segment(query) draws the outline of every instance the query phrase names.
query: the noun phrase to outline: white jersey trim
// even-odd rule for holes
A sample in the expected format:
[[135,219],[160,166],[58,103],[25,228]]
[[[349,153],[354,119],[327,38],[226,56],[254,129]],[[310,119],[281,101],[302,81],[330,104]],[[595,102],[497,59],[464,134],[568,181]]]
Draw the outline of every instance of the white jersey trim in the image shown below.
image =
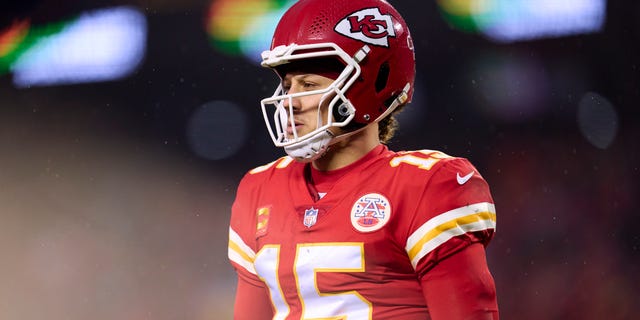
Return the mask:
[[241,238],[230,226],[229,231],[229,237],[228,256],[231,261],[242,267],[252,274],[257,275],[254,264],[256,254]]
[[415,269],[420,260],[439,246],[454,237],[462,235],[468,232],[473,232],[496,228],[496,220],[495,205],[487,202],[482,202],[454,209],[436,216],[425,223],[409,236],[405,248]]

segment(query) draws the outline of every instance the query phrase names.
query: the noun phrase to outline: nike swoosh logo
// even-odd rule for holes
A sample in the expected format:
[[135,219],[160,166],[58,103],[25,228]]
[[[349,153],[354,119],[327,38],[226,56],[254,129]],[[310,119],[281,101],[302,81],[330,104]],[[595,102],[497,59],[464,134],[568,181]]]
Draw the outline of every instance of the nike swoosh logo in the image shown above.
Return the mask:
[[472,170],[471,172],[464,176],[460,176],[460,175],[459,171],[456,176],[457,181],[459,185],[463,185],[464,184],[472,177],[474,172]]

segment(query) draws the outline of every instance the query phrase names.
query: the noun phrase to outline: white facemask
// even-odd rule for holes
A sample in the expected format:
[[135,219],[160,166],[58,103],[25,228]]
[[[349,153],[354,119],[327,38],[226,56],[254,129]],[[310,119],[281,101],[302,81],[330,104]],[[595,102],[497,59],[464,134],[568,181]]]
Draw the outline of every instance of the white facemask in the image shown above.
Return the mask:
[[[349,56],[333,43],[322,43],[302,46],[293,45],[281,47],[263,53],[263,66],[274,68],[279,65],[291,62],[297,59],[305,59],[334,56],[347,63],[345,68],[333,83],[324,89],[288,94],[283,88],[281,83],[272,96],[261,101],[262,111],[267,128],[274,143],[277,147],[283,147],[288,155],[299,161],[307,162],[312,161],[322,156],[337,137],[328,130],[333,127],[343,127],[350,123],[355,116],[355,109],[345,96],[345,93],[357,79],[360,74],[361,70],[356,59]],[[293,108],[285,107],[285,101],[292,105],[293,99],[312,95],[322,95],[318,108],[318,116],[316,129],[299,137],[295,124]],[[322,119],[320,106],[327,106],[326,119]],[[295,51],[316,50],[320,48],[324,50],[293,55]],[[333,116],[336,108],[336,113],[345,115],[336,120]]]

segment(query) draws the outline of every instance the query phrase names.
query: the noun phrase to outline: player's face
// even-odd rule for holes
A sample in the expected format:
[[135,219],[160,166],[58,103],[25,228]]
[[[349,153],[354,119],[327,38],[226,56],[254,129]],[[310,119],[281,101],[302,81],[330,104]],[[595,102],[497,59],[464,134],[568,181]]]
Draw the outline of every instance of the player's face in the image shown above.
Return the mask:
[[[322,106],[320,106],[322,94],[317,94],[313,95],[292,98],[291,106],[287,98],[283,101],[286,108],[293,108],[293,113],[295,126],[298,136],[302,136],[318,128],[318,126],[326,123],[328,109],[327,105],[330,99],[325,99]],[[320,75],[301,72],[291,72],[286,74],[283,80],[283,87],[286,92],[291,94],[319,90],[326,88],[332,84],[334,80]],[[288,135],[293,136],[293,130],[289,126],[286,131]]]

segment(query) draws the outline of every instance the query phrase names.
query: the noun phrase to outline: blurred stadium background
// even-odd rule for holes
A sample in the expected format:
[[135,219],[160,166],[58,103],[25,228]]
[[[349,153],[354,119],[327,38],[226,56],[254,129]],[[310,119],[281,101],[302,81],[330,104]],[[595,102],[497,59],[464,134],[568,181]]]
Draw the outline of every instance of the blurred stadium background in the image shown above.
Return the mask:
[[[271,94],[275,86],[274,74],[257,66],[258,53],[267,46],[276,20],[291,2],[286,0],[116,0],[82,1],[27,0],[3,2],[0,12],[0,306],[0,319],[14,320],[147,319],[230,319],[235,279],[226,257],[227,222],[236,184],[247,169],[270,161],[281,154],[270,142],[259,111],[259,99]],[[471,159],[491,185],[498,211],[498,232],[487,254],[498,288],[502,319],[636,319],[640,313],[639,133],[640,73],[640,2],[629,0],[450,0],[423,1],[391,0],[405,17],[414,35],[418,65],[417,92],[413,103],[402,115],[400,132],[390,145],[395,149],[435,149]]]

